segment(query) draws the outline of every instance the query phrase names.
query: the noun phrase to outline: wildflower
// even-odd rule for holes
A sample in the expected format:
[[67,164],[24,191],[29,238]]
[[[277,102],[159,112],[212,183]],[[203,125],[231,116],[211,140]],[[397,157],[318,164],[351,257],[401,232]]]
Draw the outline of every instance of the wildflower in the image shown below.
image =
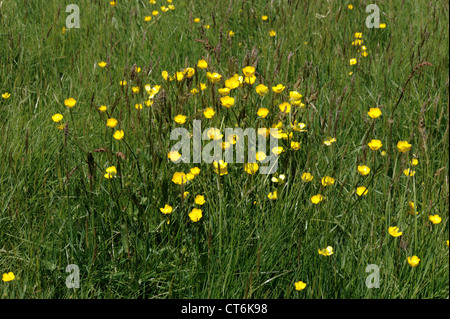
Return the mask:
[[152,10],[152,15],[155,16],[156,16],[160,13],[156,10],[154,10],[153,12]]
[[318,194],[313,196],[312,195],[311,199],[310,199],[313,204],[317,204],[322,201],[323,201],[324,198],[325,197],[320,194]]
[[291,108],[291,104],[290,104],[286,102],[285,102],[279,105],[279,107],[280,111],[284,113],[290,113]]
[[192,222],[198,222],[202,217],[202,210],[200,209],[194,208],[188,215]]
[[4,273],[2,279],[5,282],[13,281],[15,278],[15,276],[13,272],[8,272],[10,273]]
[[335,179],[329,176],[326,176],[322,178],[321,182],[323,186],[327,186],[332,185],[335,183]]
[[145,105],[149,107],[149,106],[153,105],[153,100],[149,99],[150,100],[145,101]]
[[184,73],[182,72],[176,72],[176,78],[178,82],[179,80],[179,82],[183,80],[184,78]]
[[352,58],[351,60],[350,58],[350,65],[354,65],[358,63],[357,62],[356,58]]
[[268,91],[268,87],[263,84],[259,84],[255,89],[257,93],[261,96],[264,96]]
[[357,167],[358,173],[362,175],[363,176],[365,176],[369,174],[370,172],[370,168],[368,166],[362,165]]
[[403,153],[408,152],[411,148],[412,145],[410,144],[406,141],[399,141],[397,145],[398,150]]
[[276,200],[278,198],[276,189],[275,191],[269,193],[267,197],[272,200]]
[[182,124],[186,122],[186,116],[185,116],[181,114],[177,115],[174,119],[174,121],[178,124]]
[[297,281],[299,282],[295,282],[295,288],[297,291],[301,291],[301,290],[305,289],[306,285],[307,284],[301,281]]
[[410,164],[414,166],[418,165],[418,159],[414,158],[410,161]]
[[354,35],[355,38],[360,39],[362,38],[362,32],[356,32]]
[[354,5],[350,4],[347,6],[349,10],[352,10],[353,8],[353,6]]
[[419,212],[415,212],[415,206],[414,202],[410,201],[408,202],[409,212],[412,215],[417,215],[418,213]]
[[116,1],[115,0],[111,0],[113,1],[110,1],[110,5],[113,7],[117,6],[116,5]]
[[242,70],[244,74],[246,77],[250,77],[254,76],[255,72],[255,68],[251,66],[248,66],[242,69]]
[[210,128],[206,133],[208,138],[214,140],[218,140],[222,139],[223,135],[220,131],[220,129],[216,128]]
[[104,176],[105,178],[110,179],[114,177],[117,173],[116,167],[115,166],[111,166],[106,169],[106,174]]
[[244,166],[244,168],[245,172],[251,175],[255,174],[258,170],[259,169],[259,165],[256,163],[246,163]]
[[173,209],[172,206],[171,206],[167,204],[164,204],[166,205],[162,208],[160,208],[160,211],[164,214],[168,214],[172,213]]
[[295,91],[290,91],[289,94],[290,100],[293,101],[300,101],[302,97],[302,96],[299,92]]
[[57,123],[58,123],[63,119],[63,115],[62,115],[58,113],[57,113],[52,116],[52,120]]
[[190,181],[194,179],[195,177],[195,175],[190,172],[185,175],[188,182],[189,181]]
[[183,72],[186,78],[191,78],[195,73],[195,69],[190,67],[186,68]]
[[416,256],[415,255],[411,257],[407,257],[408,264],[412,267],[414,267],[418,266],[418,265],[420,261],[420,259]]
[[257,115],[262,118],[264,118],[269,114],[269,110],[266,108],[259,108],[257,112]]
[[69,99],[65,99],[64,103],[66,107],[67,106],[69,108],[70,108],[74,107],[77,101],[73,98],[67,98]]
[[210,107],[209,107],[205,109],[203,113],[205,117],[209,119],[213,117],[215,113],[214,109]]
[[406,169],[403,171],[404,175],[409,176],[411,177],[415,175],[415,171],[409,169],[409,168],[407,169]]
[[151,21],[152,17],[150,16],[145,16],[144,19],[144,21],[148,22]]
[[267,157],[265,153],[261,151],[258,151],[256,154],[256,160],[260,161],[264,161],[266,158]]
[[271,30],[270,32],[269,30],[269,34],[271,37],[275,37],[276,35],[276,31],[275,30]]
[[271,152],[272,150],[272,154],[273,153],[276,155],[280,155],[284,150],[285,149],[281,146],[276,147],[272,148]]
[[206,202],[204,196],[202,195],[197,195],[194,200],[197,205],[202,205]]
[[161,5],[161,10],[164,12],[166,12],[170,9],[168,7],[162,6]]
[[99,108],[100,111],[102,112],[106,112],[107,108],[107,106],[103,105],[102,104]]
[[113,118],[109,118],[108,120],[107,118],[107,122],[106,125],[111,128],[114,128],[118,123],[118,121],[117,120]]
[[382,147],[382,142],[379,140],[372,139],[371,142],[368,143],[369,148],[373,150],[377,150]]
[[402,232],[400,232],[398,227],[392,226],[394,227],[389,227],[388,230],[389,234],[394,237],[398,237],[402,235]]
[[189,194],[188,190],[187,192],[186,190],[183,194],[183,199],[186,199]]
[[370,108],[369,112],[368,113],[369,116],[374,119],[378,118],[382,113],[380,109],[378,108]]
[[332,143],[336,142],[336,138],[329,138],[323,142],[325,145],[330,146]]
[[108,64],[106,62],[102,61],[97,64],[102,68],[103,68]]
[[162,76],[164,80],[168,80],[169,75],[167,71],[162,71]]
[[258,128],[258,132],[257,130],[258,135],[263,136],[267,137],[265,138],[269,137],[270,133],[270,130],[267,128]]
[[273,92],[274,92],[278,94],[282,92],[284,89],[286,87],[281,84],[277,84],[279,85],[272,87]]
[[117,130],[113,135],[113,136],[116,140],[120,140],[123,139],[124,135],[124,131],[122,130]]
[[239,76],[233,76],[225,81],[225,86],[231,90],[232,89],[234,89],[240,86]]
[[192,89],[191,89],[190,93],[193,95],[197,94],[199,92],[198,89],[194,88]]
[[221,160],[218,162],[214,161],[213,164],[214,168],[214,172],[220,175],[221,176],[228,174],[227,167],[227,163]]
[[363,186],[361,186],[357,188],[356,191],[357,195],[360,196],[366,196],[368,193],[368,188]]
[[437,224],[441,223],[442,219],[439,215],[430,215],[429,218],[429,222],[430,220],[433,224]]
[[386,151],[382,151],[381,154],[381,156],[386,156],[387,154],[387,152]]
[[296,122],[295,120],[293,125],[291,124],[292,129],[299,132],[305,132],[308,131],[304,129],[306,126],[306,124],[299,122],[301,123],[297,123],[297,120]]
[[226,87],[227,88],[219,88],[218,90],[219,94],[224,95],[228,95],[230,93],[230,89]]
[[209,82],[215,83],[220,81],[222,77],[221,75],[217,73],[213,73],[207,72],[207,78],[211,81]]
[[135,108],[138,110],[142,109],[143,107],[143,105],[139,103],[140,104],[135,104]]
[[11,95],[10,93],[6,92],[2,94],[2,98],[4,99],[8,99]]
[[249,77],[245,77],[244,81],[246,81],[244,82],[251,85],[254,84],[256,80],[256,76],[253,76]]
[[261,17],[262,21],[267,21],[268,20],[268,16],[266,15],[264,15]]
[[277,177],[275,176],[271,178],[271,181],[277,183],[282,183],[285,179],[285,175],[283,174],[281,174]]
[[231,30],[229,30],[228,35],[231,37],[235,35],[235,34],[236,33]]
[[386,28],[386,24],[384,23],[380,23],[379,26],[379,28],[383,29]]
[[209,29],[210,27],[210,25],[205,25],[203,26],[205,29]]
[[138,87],[132,87],[132,92],[135,93],[139,93],[140,92],[140,88]]
[[194,23],[199,23],[200,22],[200,18],[194,18],[193,22],[194,20]]
[[291,145],[290,143],[291,149],[295,150],[299,150],[301,146],[301,143],[299,142],[291,141]]
[[208,66],[207,60],[206,62],[203,58],[202,60],[199,60],[197,64],[198,68],[202,69],[206,69]]
[[177,151],[170,151],[168,154],[168,158],[173,162],[177,162],[181,157],[181,154]]
[[201,170],[197,167],[194,167],[190,169],[190,173],[191,173],[195,176],[199,175],[199,174]]
[[331,246],[327,246],[327,247],[323,249],[319,249],[318,251],[320,255],[327,256],[331,256],[334,252],[333,253],[333,248]]
[[314,177],[313,175],[307,172],[306,172],[302,174],[301,179],[305,182],[310,182]]
[[173,175],[172,182],[178,185],[181,185],[187,182],[186,174],[182,172],[175,172]]
[[222,106],[229,108],[234,105],[235,100],[234,98],[229,96],[225,96],[220,99]]

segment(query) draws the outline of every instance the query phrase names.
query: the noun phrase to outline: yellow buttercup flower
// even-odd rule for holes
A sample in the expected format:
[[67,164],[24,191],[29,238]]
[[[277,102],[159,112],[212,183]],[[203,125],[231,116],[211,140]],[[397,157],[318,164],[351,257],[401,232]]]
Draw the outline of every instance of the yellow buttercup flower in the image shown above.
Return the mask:
[[222,77],[219,73],[213,73],[207,72],[207,77],[210,81],[211,83],[215,83],[220,81]]
[[67,98],[69,99],[65,99],[64,103],[66,107],[67,106],[69,108],[70,108],[74,107],[77,101],[73,98]]
[[267,21],[268,20],[268,16],[266,15],[264,15],[260,18],[264,21]]
[[323,142],[325,145],[330,146],[332,143],[336,142],[336,138],[329,138]]
[[173,175],[172,182],[178,185],[181,185],[187,182],[187,178],[185,173],[181,172],[175,172]]
[[264,118],[269,114],[269,110],[266,108],[259,108],[257,112],[257,115],[262,118]]
[[186,116],[185,116],[181,114],[177,115],[174,119],[175,122],[179,124],[182,124],[186,122]]
[[8,272],[10,273],[4,273],[2,279],[5,282],[13,281],[15,278],[15,276],[13,272]]
[[394,226],[393,227],[389,227],[388,230],[389,234],[394,237],[398,237],[402,235],[402,232],[400,232],[398,227]]
[[135,93],[139,93],[140,92],[140,88],[138,87],[132,87],[132,92]]
[[113,136],[116,140],[120,140],[123,139],[124,135],[124,131],[122,130],[117,130],[113,135]]
[[334,252],[332,247],[331,246],[327,246],[327,247],[323,249],[319,249],[318,252],[320,255],[327,256],[331,256]]
[[284,113],[290,113],[291,108],[291,104],[290,104],[286,102],[285,102],[279,105],[279,107],[280,111]]
[[379,26],[379,28],[383,29],[386,28],[386,24],[384,23],[380,23]]
[[382,113],[380,109],[378,108],[370,108],[369,112],[368,113],[369,116],[374,119],[378,118]]
[[222,139],[223,135],[220,131],[220,129],[216,128],[210,128],[206,133],[209,139],[214,140],[218,140]]
[[297,123],[297,121],[294,121],[293,125],[291,122],[291,128],[295,131],[302,132],[306,132],[307,130],[305,129],[306,125],[305,123]]
[[418,159],[414,158],[410,161],[410,164],[414,166],[418,165],[418,161],[419,163]]
[[225,86],[230,89],[230,90],[235,89],[241,85],[241,82],[239,80],[239,75],[236,74],[236,75],[230,78],[225,81]]
[[107,106],[103,105],[102,104],[99,108],[100,111],[102,112],[106,112],[107,108]]
[[196,23],[199,23],[200,22],[200,18],[194,18],[194,20],[192,20]]
[[276,35],[276,31],[275,30],[271,30],[270,32],[269,30],[269,34],[271,37],[275,37]]
[[117,120],[113,118],[109,118],[108,120],[107,118],[107,122],[106,125],[111,128],[117,127],[115,126],[119,123],[118,122]]
[[152,15],[155,16],[156,16],[160,13],[156,10],[154,10],[153,12],[152,10]]
[[442,219],[439,215],[432,215],[430,216],[429,217],[429,222],[430,220],[433,224],[437,224],[441,223]]
[[58,123],[63,119],[63,115],[62,115],[58,113],[57,113],[52,116],[52,120],[57,123]]
[[195,176],[199,175],[199,174],[201,170],[197,167],[194,167],[190,169],[190,173],[191,173]]
[[244,166],[244,168],[245,172],[251,175],[255,174],[258,170],[259,169],[259,165],[256,163],[246,163]]
[[368,188],[363,186],[361,186],[357,188],[356,191],[357,195],[360,196],[366,196],[368,193]]
[[409,169],[409,168],[407,169],[406,169],[403,171],[404,175],[409,176],[411,177],[415,175],[415,171]]
[[320,194],[319,194],[312,196],[311,199],[310,199],[313,204],[317,204],[322,201],[324,200],[324,196]]
[[200,209],[194,208],[188,215],[192,222],[198,222],[202,217],[202,210]]
[[370,172],[370,168],[368,166],[362,165],[357,167],[358,173],[362,175],[363,176],[365,176],[369,174]]
[[356,58],[352,58],[351,60],[350,58],[350,65],[354,65],[358,63],[357,62]]
[[398,150],[403,153],[406,152],[408,152],[411,148],[412,145],[410,144],[406,141],[399,141],[397,145]]
[[181,157],[181,154],[177,151],[170,151],[168,154],[168,158],[173,162],[174,162],[178,161]]
[[202,195],[197,195],[194,200],[197,205],[202,205],[206,202],[204,196]]
[[228,174],[227,167],[227,163],[222,160],[221,160],[218,162],[214,161],[213,164],[215,173],[219,174],[221,176]]
[[273,154],[278,155],[280,155],[284,150],[285,149],[281,146],[276,147],[272,148],[272,150],[271,150]]
[[263,151],[258,151],[256,154],[256,160],[260,161],[264,161],[265,160],[267,156],[266,155]]
[[125,80],[123,80],[118,83],[122,86],[126,86],[127,85],[127,81]]
[[242,69],[242,70],[244,74],[246,77],[250,77],[254,76],[255,72],[255,68],[251,66],[248,66]]
[[179,82],[183,80],[184,78],[184,73],[182,72],[176,72],[176,78],[178,82],[179,80]]
[[281,84],[279,84],[273,87],[272,88],[273,92],[277,93],[278,94],[282,92],[284,89],[286,87]]
[[291,149],[295,150],[299,150],[301,147],[301,143],[299,142],[291,141],[291,145],[290,143]]
[[255,89],[257,93],[261,96],[263,96],[268,92],[269,88],[263,84],[259,84]]
[[231,91],[229,87],[228,89],[227,87],[225,88],[219,88],[218,91],[220,95],[228,95],[230,92]]
[[144,19],[144,21],[148,22],[151,21],[152,17],[150,16],[145,16]]
[[135,108],[138,110],[141,110],[143,107],[143,105],[139,103],[137,104],[135,104]]
[[210,107],[206,108],[203,112],[204,116],[209,119],[213,117],[215,114],[215,112],[213,108]]
[[301,179],[305,182],[310,182],[314,177],[313,175],[307,172],[306,172],[302,174]]
[[162,71],[162,76],[164,80],[168,80],[169,76],[168,72],[166,71]]
[[271,192],[268,194],[268,198],[272,200],[276,200],[278,198],[276,189],[275,191]]
[[173,210],[172,206],[171,206],[167,204],[164,204],[166,205],[162,208],[160,208],[160,211],[164,214],[171,214]]
[[108,64],[106,62],[102,61],[97,64],[102,68],[103,68]]
[[335,183],[335,179],[329,176],[326,176],[322,178],[321,182],[323,186],[327,186],[332,185]]
[[190,67],[186,68],[183,72],[186,78],[191,78],[195,73],[195,69]]
[[6,92],[2,94],[2,98],[4,99],[8,99],[11,95],[10,93]]
[[206,60],[202,59],[203,60],[199,60],[197,64],[197,67],[201,69],[206,69],[208,66],[208,64]]
[[297,281],[299,282],[295,282],[295,288],[297,291],[301,291],[301,290],[305,289],[306,285],[307,284],[301,281]]
[[111,166],[106,169],[106,174],[104,176],[105,178],[110,179],[114,177],[117,173],[116,167],[115,166]]
[[245,77],[244,79],[245,83],[250,84],[250,85],[254,84],[256,80],[256,76],[252,76],[250,77]]
[[349,10],[352,10],[353,9],[353,5],[350,4],[347,6]]
[[420,261],[420,259],[416,256],[415,255],[411,257],[407,257],[408,264],[412,267],[414,267],[418,266],[418,265]]
[[234,98],[229,96],[225,96],[220,99],[222,106],[229,108],[234,105],[235,101],[235,99]]
[[382,147],[382,142],[379,140],[372,139],[371,142],[368,143],[369,148],[373,150],[377,150]]

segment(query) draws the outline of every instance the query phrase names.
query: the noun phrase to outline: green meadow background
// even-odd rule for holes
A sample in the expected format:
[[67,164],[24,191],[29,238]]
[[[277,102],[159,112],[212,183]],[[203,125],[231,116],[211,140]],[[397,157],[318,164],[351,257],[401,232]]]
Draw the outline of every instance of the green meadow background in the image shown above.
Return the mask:
[[[118,1],[114,8],[108,1],[0,0],[0,94],[10,93],[8,100],[0,97],[0,274],[14,272],[15,280],[0,283],[1,298],[448,298],[449,294],[449,183],[448,179],[449,145],[449,5],[447,1],[372,1],[380,7],[383,29],[365,27],[367,1],[224,0],[202,1],[173,0],[174,9],[163,13],[159,7],[170,5],[165,1]],[[172,144],[168,135],[177,125],[172,118],[180,113],[189,117],[183,126],[192,130],[192,119],[202,119],[202,127],[268,127],[278,122],[278,106],[292,89],[302,93],[306,108],[294,107],[283,123],[296,120],[305,123],[308,131],[293,136],[303,144],[294,152],[284,140],[279,142],[287,148],[280,158],[278,173],[287,175],[283,184],[272,183],[271,176],[246,174],[242,164],[228,164],[228,174],[219,177],[208,163],[197,164],[202,173],[182,188],[171,181],[175,171],[187,172],[194,164],[172,164],[166,156]],[[220,73],[225,80],[249,65],[256,65],[257,82],[238,91],[236,103],[229,111],[219,105],[217,89],[206,79],[206,70],[197,69],[193,82],[164,81],[160,73],[165,70],[172,74],[187,67],[194,67],[203,58],[209,62],[208,71]],[[99,105],[106,105],[125,133],[124,141],[113,140],[113,130],[105,126],[107,115],[98,111]],[[65,7],[72,3],[80,7],[80,28],[62,31],[67,15]],[[284,98],[270,93],[262,100],[253,88],[261,82],[270,88],[279,83],[285,84]],[[68,289],[65,284],[68,264],[78,264],[80,271],[80,289]],[[136,111],[134,105],[146,101],[145,84],[162,86],[152,105]],[[203,218],[195,224],[188,217],[197,194],[204,194]],[[380,287],[368,290],[366,266],[372,264],[379,266]],[[353,43],[355,32],[361,32],[369,56],[364,58]],[[114,164],[120,173],[116,179],[104,179],[105,169]],[[205,83],[209,88],[192,97],[186,87]],[[68,129],[60,130],[50,116],[60,112]],[[402,154],[395,148],[399,140],[413,144],[410,152]],[[208,106],[218,109],[214,118],[206,121],[201,111]],[[366,146],[371,139],[381,139],[383,148],[374,152]],[[258,120],[255,110],[262,106],[270,108],[270,116]],[[383,114],[376,120],[367,116],[370,107],[379,107]],[[363,163],[371,168],[369,176],[360,176],[355,168]],[[337,180],[333,186],[322,187],[321,177],[330,175]],[[390,226],[398,226],[404,235],[394,238],[387,233]],[[369,186],[369,195],[360,197],[354,193],[357,186]],[[422,260],[415,269],[408,264],[406,257],[416,255]],[[318,250],[332,245],[335,254],[326,257],[318,254]],[[175,208],[170,216],[163,215],[159,209],[167,203]],[[317,205],[311,204],[310,197],[319,193],[327,198]],[[419,215],[409,215],[408,201],[414,201]],[[68,110],[63,101],[72,96],[78,103]],[[300,178],[305,171],[315,176],[308,184]],[[306,289],[296,292],[294,282],[305,281]],[[433,225],[427,217],[437,214],[443,221]],[[337,141],[328,147],[322,141],[333,136]],[[402,173],[409,167],[417,173],[410,178]],[[155,10],[160,13],[149,22],[143,20]],[[142,88],[139,94],[130,93],[132,85]],[[420,162],[415,167],[408,166],[413,156]],[[132,75],[133,64],[142,68],[140,73]],[[278,200],[266,197],[277,189]],[[182,201],[180,193],[189,190],[189,196]],[[104,69],[97,66],[101,60],[109,63]],[[130,83],[125,88],[118,85],[122,79]],[[348,64],[353,57],[359,62],[355,65]],[[237,122],[233,110],[243,117]]]

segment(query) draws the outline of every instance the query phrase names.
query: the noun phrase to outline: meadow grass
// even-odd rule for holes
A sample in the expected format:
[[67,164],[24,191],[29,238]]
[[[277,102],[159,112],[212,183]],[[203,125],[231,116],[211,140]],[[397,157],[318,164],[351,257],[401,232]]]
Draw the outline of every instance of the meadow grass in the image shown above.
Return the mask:
[[[365,1],[224,1],[172,1],[175,9],[164,12],[159,7],[170,5],[165,1],[118,1],[114,7],[107,1],[0,1],[0,94],[12,94],[0,100],[0,273],[14,272],[15,280],[0,283],[1,298],[449,298],[448,212],[449,56],[449,7],[447,1],[377,1],[386,28],[366,28]],[[228,174],[219,177],[211,164],[174,164],[166,157],[174,142],[169,139],[170,130],[180,126],[192,131],[193,119],[202,119],[202,127],[269,127],[281,121],[285,132],[292,132],[290,124],[295,120],[306,124],[306,132],[293,132],[293,140],[301,142],[300,150],[292,150],[288,140],[279,139],[285,150],[279,157],[278,173],[287,176],[282,183],[271,182],[272,175],[246,174],[242,164],[228,163]],[[231,93],[237,100],[231,108],[222,107],[217,89],[248,65],[256,67],[256,83],[244,85]],[[66,5],[73,3],[80,7],[80,29],[65,29]],[[291,112],[283,115],[278,107],[294,89],[302,94],[304,107],[292,106]],[[174,172],[187,172],[196,165],[202,172],[183,187],[172,182]],[[80,267],[80,289],[68,289],[65,285],[69,263]],[[366,288],[367,265],[378,265],[381,283],[377,289]],[[196,68],[192,79],[165,81],[161,75],[166,70],[170,76],[188,67]],[[106,126],[107,117],[115,117],[126,134],[123,140],[113,139],[114,130]],[[146,84],[162,86],[148,107]],[[359,31],[369,54],[363,58],[361,46],[351,45]],[[194,207],[202,209],[203,218],[193,223],[188,216]],[[222,81],[213,85],[206,77],[206,71],[222,74]],[[261,82],[270,89],[262,99],[254,90]],[[397,148],[398,141],[409,141],[411,150],[402,154]],[[367,145],[373,139],[382,140],[383,147],[376,152]],[[360,176],[356,166],[365,164],[372,169],[368,176]],[[378,119],[369,118],[368,109],[378,107],[383,113]],[[64,115],[62,130],[51,118],[56,112]],[[106,167],[116,166],[116,178],[104,178]],[[217,111],[212,119],[205,119],[202,112],[208,106]],[[266,118],[257,117],[256,110],[262,106],[271,110]],[[415,255],[421,259],[418,267],[411,267],[406,258]],[[323,176],[332,176],[336,183],[325,187],[320,183]],[[328,246],[334,247],[332,256],[322,256],[317,251]],[[367,196],[357,196],[354,191],[361,185],[369,188]],[[205,195],[206,203],[201,207],[193,202],[195,195]],[[282,94],[276,95],[270,88],[280,83],[286,86]],[[204,82],[208,88],[194,95],[189,90]],[[387,229],[398,226],[403,236],[393,238]],[[181,126],[172,119],[179,113],[188,117]],[[319,193],[326,198],[315,206],[310,198]],[[308,183],[301,179],[303,172],[310,172],[315,178]],[[159,211],[166,203],[174,208],[168,216]],[[63,104],[70,96],[78,101],[71,109]],[[429,216],[438,214],[443,220],[438,224],[430,223]],[[195,67],[201,58],[209,62],[206,70]],[[306,289],[297,292],[294,282],[305,281]],[[414,202],[417,215],[411,215],[408,202]],[[329,146],[322,143],[331,136],[337,140]],[[276,189],[278,198],[272,201],[267,195]],[[414,176],[405,176],[404,169],[415,170]],[[409,164],[413,158],[419,159],[416,167]],[[97,64],[102,61],[109,63],[103,69]],[[133,93],[131,87],[140,87],[140,93]],[[137,102],[144,105],[142,110],[135,109]],[[357,58],[357,65],[349,65],[352,58]],[[107,112],[97,110],[106,104]],[[184,200],[180,194],[190,192]]]

